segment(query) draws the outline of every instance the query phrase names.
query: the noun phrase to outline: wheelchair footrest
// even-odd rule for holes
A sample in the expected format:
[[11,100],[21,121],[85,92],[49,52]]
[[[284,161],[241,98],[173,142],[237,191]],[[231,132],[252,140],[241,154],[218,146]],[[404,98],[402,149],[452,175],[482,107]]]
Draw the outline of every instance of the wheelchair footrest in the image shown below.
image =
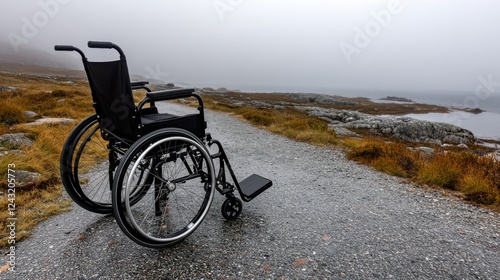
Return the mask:
[[267,189],[272,186],[272,181],[261,176],[253,174],[239,183],[240,189],[240,193],[244,201],[249,201],[251,200]]

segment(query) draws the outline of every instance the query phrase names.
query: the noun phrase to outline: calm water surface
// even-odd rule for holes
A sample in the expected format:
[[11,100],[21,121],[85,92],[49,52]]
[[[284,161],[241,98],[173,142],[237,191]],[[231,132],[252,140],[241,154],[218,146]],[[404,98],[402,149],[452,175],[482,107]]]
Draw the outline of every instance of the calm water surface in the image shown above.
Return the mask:
[[478,114],[473,114],[460,111],[456,111],[449,113],[439,113],[417,114],[410,114],[406,116],[416,119],[437,122],[442,122],[456,125],[463,128],[470,130],[476,137],[484,139],[500,139],[500,114],[491,112],[485,112]]

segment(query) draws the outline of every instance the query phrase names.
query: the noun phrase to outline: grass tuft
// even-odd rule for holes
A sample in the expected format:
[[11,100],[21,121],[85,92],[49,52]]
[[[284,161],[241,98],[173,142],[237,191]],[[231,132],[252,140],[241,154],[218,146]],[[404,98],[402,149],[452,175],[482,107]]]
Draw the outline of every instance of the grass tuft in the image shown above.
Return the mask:
[[362,163],[371,165],[378,170],[395,176],[404,177],[411,177],[415,171],[416,160],[420,157],[408,149],[406,145],[398,142],[394,143],[387,143],[380,139],[376,139],[367,137],[369,138],[358,141],[351,141],[351,143],[346,145],[351,148],[347,153],[348,158]]
[[457,190],[457,185],[459,181],[460,175],[460,167],[455,164],[450,164],[450,160],[448,156],[438,155],[433,158],[435,159],[428,162],[423,162],[421,166],[418,171],[418,180],[424,183],[438,186],[453,190]]
[[9,102],[11,101],[7,99],[3,99],[1,100],[0,101],[0,124],[2,124],[7,127],[15,124],[24,123],[26,120],[26,116],[22,113],[24,112],[23,108],[19,105],[15,103]]

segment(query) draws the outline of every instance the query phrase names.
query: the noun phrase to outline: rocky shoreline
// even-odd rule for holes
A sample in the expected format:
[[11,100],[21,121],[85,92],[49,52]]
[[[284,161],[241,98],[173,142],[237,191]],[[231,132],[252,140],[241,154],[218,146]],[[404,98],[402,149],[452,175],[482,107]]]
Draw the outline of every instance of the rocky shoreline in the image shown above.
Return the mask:
[[405,102],[411,103],[416,101],[414,101],[412,100],[407,98],[394,96],[386,96],[388,97],[381,98],[378,100],[388,101]]
[[424,121],[402,116],[401,115],[412,113],[448,112],[448,108],[425,104],[377,103],[372,102],[365,98],[350,98],[310,93],[245,93],[226,90],[212,90],[206,89],[200,90],[201,94],[222,96],[227,101],[233,104],[262,108],[277,109],[292,108],[304,111],[309,115],[319,117],[327,121],[332,129],[336,131],[337,135],[346,136],[359,136],[358,132],[360,132],[417,143],[443,145],[447,144],[460,145],[470,145],[477,144],[478,140],[472,132],[466,129],[450,124],[439,122]]
[[442,123],[418,120],[411,118],[398,116],[382,117],[365,114],[354,111],[331,109],[326,109],[318,107],[297,107],[298,109],[305,110],[310,115],[316,116],[326,120],[331,124],[332,128],[336,130],[337,134],[342,134],[346,132],[336,128],[340,128],[358,130],[365,130],[372,134],[384,136],[411,142],[422,143],[427,143],[440,145],[445,144],[473,144],[478,141],[471,131],[450,124]]

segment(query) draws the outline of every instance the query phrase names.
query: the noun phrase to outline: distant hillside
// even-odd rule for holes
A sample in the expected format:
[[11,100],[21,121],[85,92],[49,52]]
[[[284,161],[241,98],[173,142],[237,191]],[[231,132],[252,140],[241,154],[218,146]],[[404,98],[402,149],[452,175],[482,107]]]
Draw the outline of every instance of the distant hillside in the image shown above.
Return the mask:
[[20,46],[18,52],[16,53],[10,44],[11,43],[0,41],[0,68],[5,68],[5,65],[11,65],[13,64],[22,65],[38,66],[49,67],[78,69],[80,66],[80,61],[67,56],[58,55],[54,52],[52,53],[38,49],[31,48],[26,46]]
[[4,72],[18,74],[23,74],[39,76],[48,77],[61,77],[74,78],[79,79],[86,80],[86,76],[84,70],[76,70],[65,68],[42,66],[25,64],[12,62],[8,62],[0,61],[0,72]]
[[[41,76],[62,76],[87,79],[80,59],[58,53],[23,46],[19,46],[19,51],[17,54],[8,42],[0,41],[0,71],[12,73],[23,73]],[[164,84],[165,82],[160,80],[131,73],[131,78],[133,81],[146,80],[153,84]]]

